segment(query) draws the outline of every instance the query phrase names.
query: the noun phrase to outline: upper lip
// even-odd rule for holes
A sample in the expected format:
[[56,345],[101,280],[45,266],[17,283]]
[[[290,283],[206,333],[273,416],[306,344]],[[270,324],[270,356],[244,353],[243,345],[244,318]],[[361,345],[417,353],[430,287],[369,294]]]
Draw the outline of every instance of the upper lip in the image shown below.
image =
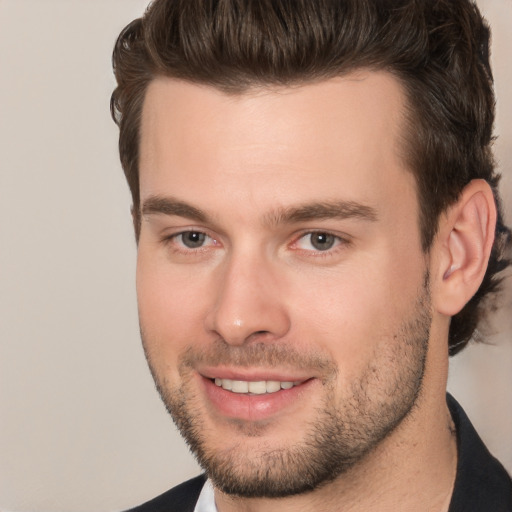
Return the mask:
[[207,368],[202,368],[197,372],[202,376],[209,379],[213,379],[217,378],[252,382],[267,381],[291,382],[306,381],[313,376],[301,373],[282,370],[270,369],[266,370],[262,369],[247,369],[215,367],[209,367]]

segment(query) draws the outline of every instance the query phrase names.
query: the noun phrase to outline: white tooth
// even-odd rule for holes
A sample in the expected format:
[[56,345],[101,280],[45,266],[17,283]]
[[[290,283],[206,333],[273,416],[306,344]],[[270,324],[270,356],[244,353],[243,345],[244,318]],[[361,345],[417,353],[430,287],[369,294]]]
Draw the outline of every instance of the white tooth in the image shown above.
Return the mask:
[[222,385],[223,389],[227,390],[231,390],[232,389],[232,385],[233,381],[230,379],[222,379]]
[[281,388],[281,383],[278,381],[267,381],[266,384],[266,389],[267,393],[271,393],[279,391]]
[[294,383],[292,382],[281,382],[280,387],[285,390],[288,389],[292,388],[294,385]]
[[236,393],[248,393],[249,389],[249,383],[246,381],[241,381],[233,380],[232,382],[232,386],[231,390]]
[[267,389],[266,388],[266,382],[264,381],[259,381],[255,382],[249,382],[248,385],[248,390],[250,393],[257,394],[262,394],[266,393]]
[[222,379],[218,378],[215,378],[215,384],[220,387],[222,386]]
[[294,386],[300,385],[301,383],[301,381],[294,381]]

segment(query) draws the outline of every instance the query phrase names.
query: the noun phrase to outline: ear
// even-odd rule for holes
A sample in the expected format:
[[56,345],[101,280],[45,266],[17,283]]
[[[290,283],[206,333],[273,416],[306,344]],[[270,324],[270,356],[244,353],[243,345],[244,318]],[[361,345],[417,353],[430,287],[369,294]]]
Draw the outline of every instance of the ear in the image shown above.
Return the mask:
[[439,228],[436,243],[438,254],[436,273],[436,291],[433,300],[435,309],[444,315],[452,316],[458,313],[478,290],[485,274],[494,239],[497,212],[492,190],[486,181],[478,179],[470,182],[464,189],[459,200],[442,215],[439,222]]

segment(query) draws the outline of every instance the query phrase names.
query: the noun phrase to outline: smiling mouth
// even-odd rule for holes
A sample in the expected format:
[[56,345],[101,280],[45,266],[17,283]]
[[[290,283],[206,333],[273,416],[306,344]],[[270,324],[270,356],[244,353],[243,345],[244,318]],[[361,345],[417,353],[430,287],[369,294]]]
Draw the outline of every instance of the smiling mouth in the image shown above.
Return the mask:
[[305,381],[248,381],[214,378],[216,379],[212,379],[216,386],[220,387],[225,390],[233,393],[258,395],[275,393],[282,390],[288,390],[303,383]]

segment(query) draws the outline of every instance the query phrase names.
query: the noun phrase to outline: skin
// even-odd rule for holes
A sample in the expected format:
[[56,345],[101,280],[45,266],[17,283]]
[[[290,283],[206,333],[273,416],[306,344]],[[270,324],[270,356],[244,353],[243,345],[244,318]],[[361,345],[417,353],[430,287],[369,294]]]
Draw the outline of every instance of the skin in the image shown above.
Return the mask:
[[[181,428],[187,427],[179,412],[186,408],[209,456],[228,456],[237,474],[249,480],[261,461],[285,473],[270,456],[278,450],[289,452],[305,444],[323,408],[330,407],[343,419],[370,431],[368,418],[396,414],[387,436],[377,439],[333,480],[309,492],[281,498],[231,496],[217,486],[214,493],[219,511],[242,510],[419,510],[447,510],[455,475],[456,451],[453,429],[445,401],[449,317],[473,294],[459,273],[464,266],[464,231],[452,236],[461,208],[443,217],[437,239],[428,255],[421,250],[415,182],[399,155],[405,97],[398,82],[387,73],[363,72],[295,88],[253,90],[241,95],[228,95],[212,88],[170,79],[156,79],[147,90],[141,129],[140,186],[142,219],[138,251],[137,282],[140,321],[146,355],[161,394]],[[209,379],[216,376],[246,380],[296,380],[304,383],[280,398],[244,399],[224,391],[220,400]],[[323,251],[311,244],[312,231],[334,235],[333,247]],[[480,224],[488,228],[492,223],[482,212],[490,197],[484,186],[472,193],[481,198]],[[204,243],[196,248],[185,246],[183,233],[205,233]],[[454,238],[458,253],[449,249]]]

